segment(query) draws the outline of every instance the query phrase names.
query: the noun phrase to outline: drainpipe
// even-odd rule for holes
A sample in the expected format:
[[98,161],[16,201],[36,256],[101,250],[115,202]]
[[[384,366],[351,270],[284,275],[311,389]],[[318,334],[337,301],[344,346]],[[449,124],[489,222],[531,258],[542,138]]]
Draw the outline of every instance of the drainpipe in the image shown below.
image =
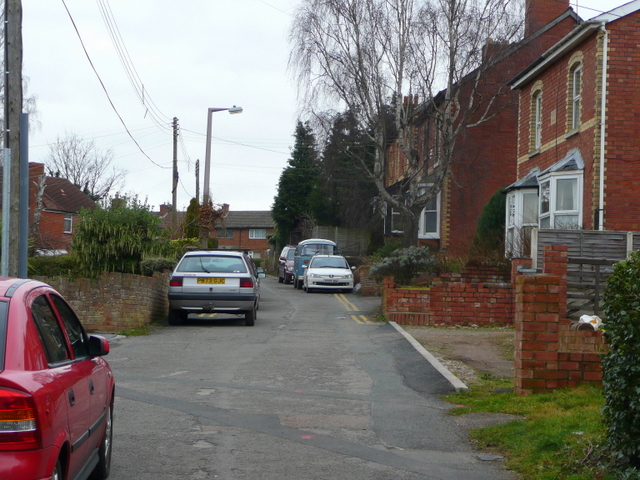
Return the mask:
[[600,172],[598,222],[598,230],[604,230],[604,193],[605,181],[604,179],[606,129],[606,111],[607,89],[608,52],[608,33],[605,27],[606,23],[602,22],[601,29],[603,33],[603,55],[602,78],[601,107],[600,132]]

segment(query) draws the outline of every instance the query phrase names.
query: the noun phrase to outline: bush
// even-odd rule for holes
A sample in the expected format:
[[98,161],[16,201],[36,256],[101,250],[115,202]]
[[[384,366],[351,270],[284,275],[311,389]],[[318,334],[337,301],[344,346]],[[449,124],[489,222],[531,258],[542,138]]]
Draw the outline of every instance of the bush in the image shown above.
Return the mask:
[[385,243],[373,253],[373,256],[381,259],[389,257],[393,253],[398,250],[402,248],[402,243],[397,241],[390,241]]
[[177,263],[176,259],[166,258],[149,258],[141,261],[140,266],[141,274],[145,276],[153,276],[153,272],[162,272],[166,270],[170,270],[172,271]]
[[608,279],[604,299],[605,320],[604,325],[604,335],[610,350],[603,358],[603,390],[605,401],[603,412],[603,418],[608,430],[608,444],[614,456],[618,460],[621,472],[620,478],[638,478],[637,474],[640,469],[640,396],[640,252],[634,252],[628,260],[617,263]]
[[80,276],[80,266],[77,258],[71,255],[59,255],[55,256],[37,256],[29,258],[28,265],[28,270],[29,276],[66,277],[76,277]]
[[167,231],[162,228],[159,217],[151,211],[147,203],[141,203],[136,197],[130,198],[113,198],[108,206],[98,207],[91,211],[83,210],[80,213],[82,220],[76,228],[70,251],[78,258],[84,276],[93,277],[103,272],[140,273],[140,263],[143,258],[160,255],[166,244]]
[[398,284],[403,285],[409,285],[418,274],[432,272],[435,266],[435,258],[427,247],[409,247],[393,251],[390,255],[372,266],[370,271],[375,277],[393,276]]

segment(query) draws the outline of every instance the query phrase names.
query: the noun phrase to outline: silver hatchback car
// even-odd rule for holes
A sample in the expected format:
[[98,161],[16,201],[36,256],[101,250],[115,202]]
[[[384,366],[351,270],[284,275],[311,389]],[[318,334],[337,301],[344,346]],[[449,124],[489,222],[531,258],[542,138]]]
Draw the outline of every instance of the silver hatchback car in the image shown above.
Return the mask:
[[170,278],[168,295],[169,303],[168,321],[170,325],[178,325],[184,323],[189,313],[227,313],[244,315],[246,326],[253,326],[256,319],[260,296],[260,279],[266,277],[261,268],[257,269],[248,254],[242,251],[224,250],[197,250],[185,254],[179,262]]

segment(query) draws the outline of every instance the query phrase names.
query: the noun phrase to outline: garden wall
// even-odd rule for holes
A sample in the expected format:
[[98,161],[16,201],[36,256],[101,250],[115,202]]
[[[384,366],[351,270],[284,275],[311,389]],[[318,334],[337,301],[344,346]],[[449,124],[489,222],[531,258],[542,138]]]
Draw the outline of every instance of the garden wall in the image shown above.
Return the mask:
[[469,267],[459,274],[445,274],[434,279],[430,287],[403,287],[395,285],[393,277],[385,277],[383,281],[383,311],[387,319],[402,325],[505,325],[513,323],[513,291],[509,275],[494,267]]
[[521,275],[516,278],[515,297],[515,389],[518,394],[525,394],[547,392],[557,388],[572,387],[585,382],[601,383],[602,379],[601,355],[607,350],[602,331],[571,330],[571,322],[566,316],[567,284],[567,247],[546,245],[544,252],[544,268],[542,274]]
[[62,277],[35,277],[33,278],[47,283],[60,292],[75,310],[87,331],[94,332],[114,333],[126,329],[141,327],[165,319],[168,309],[168,273],[156,274],[152,277],[118,273],[104,273],[95,279],[73,279]]

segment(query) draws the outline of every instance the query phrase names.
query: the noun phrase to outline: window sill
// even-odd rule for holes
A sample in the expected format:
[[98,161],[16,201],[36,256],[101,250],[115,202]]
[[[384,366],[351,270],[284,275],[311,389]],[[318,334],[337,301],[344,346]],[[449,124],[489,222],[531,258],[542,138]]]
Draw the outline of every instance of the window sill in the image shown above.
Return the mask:
[[564,138],[567,139],[572,137],[580,133],[579,127],[578,129],[571,130],[566,133],[565,132]]
[[541,152],[539,148],[538,149],[532,150],[527,153],[528,157],[531,158],[540,154]]

